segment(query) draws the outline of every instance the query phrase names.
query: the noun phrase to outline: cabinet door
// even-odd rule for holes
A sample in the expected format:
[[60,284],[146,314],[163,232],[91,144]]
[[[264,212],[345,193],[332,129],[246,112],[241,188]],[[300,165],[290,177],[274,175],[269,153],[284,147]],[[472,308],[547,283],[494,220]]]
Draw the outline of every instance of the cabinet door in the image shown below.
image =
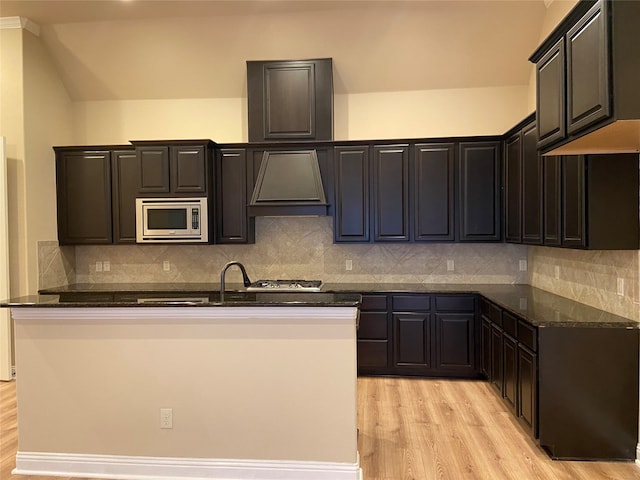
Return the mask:
[[542,244],[542,224],[543,220],[542,209],[542,184],[543,179],[542,158],[538,152],[537,147],[537,134],[535,123],[523,129],[522,136],[523,147],[522,194],[522,242],[528,244]]
[[486,317],[482,316],[481,329],[481,366],[482,372],[491,383],[492,380],[492,339],[492,324]]
[[135,150],[115,150],[111,152],[112,158],[112,197],[113,219],[113,242],[117,244],[136,243],[136,221],[135,200],[137,196],[139,184],[138,171],[138,167]]
[[432,367],[432,362],[431,354],[432,332],[432,327],[431,314],[427,313],[393,313],[394,361],[394,367],[399,368],[398,372],[406,372],[423,373]]
[[511,410],[516,411],[517,396],[518,362],[518,358],[517,341],[513,338],[505,334],[503,338],[503,396],[508,405]]
[[555,246],[561,245],[561,156],[543,156],[543,163],[544,181],[543,208],[544,236],[543,241],[544,245]]
[[435,313],[436,355],[435,368],[442,372],[449,372],[453,374],[470,374],[474,372],[475,344],[474,313]]
[[460,143],[460,151],[458,159],[458,188],[459,202],[458,207],[459,241],[477,241],[482,242],[499,241],[501,237],[500,219],[501,215],[500,192],[500,142],[495,142]]
[[112,217],[111,172],[110,153],[106,151],[72,151],[66,152],[56,151],[57,208],[58,230],[59,243],[63,245],[84,244],[108,244],[112,242]]
[[522,196],[522,141],[520,131],[507,140],[506,144],[505,161],[505,241],[512,243],[522,243],[522,206],[521,202]]
[[250,142],[273,140],[331,140],[333,136],[333,108],[332,59],[316,59],[300,61],[247,61],[248,102],[249,120],[248,126]]
[[597,2],[582,19],[578,21],[574,27],[570,29],[566,36],[567,60],[567,129],[569,134],[575,133],[610,115],[609,76],[609,53],[606,15],[604,10],[606,2]]
[[415,144],[413,173],[414,179],[414,193],[413,240],[420,241],[454,241],[454,144]]
[[503,389],[503,355],[502,348],[503,334],[501,329],[495,325],[492,325],[491,336],[491,382],[495,389],[502,395]]
[[565,106],[565,43],[563,37],[536,63],[536,107],[538,142],[538,149],[566,137],[565,119],[566,115]]
[[518,403],[517,414],[522,420],[535,438],[537,437],[537,355],[521,345],[518,346],[518,380],[517,393]]
[[585,204],[584,191],[584,168],[585,160],[584,156],[563,156],[562,159],[562,233],[562,245],[570,247],[586,247],[585,222],[585,212],[584,208]]
[[216,243],[248,243],[253,242],[253,229],[250,225],[247,210],[247,158],[245,149],[223,149],[219,152],[216,171]]
[[336,147],[334,151],[335,193],[334,238],[335,242],[366,242],[370,241],[369,219],[369,147]]
[[409,216],[408,161],[409,157],[408,145],[391,145],[389,146],[375,146],[373,150],[373,193],[374,197],[373,208],[374,241],[409,241]]
[[196,194],[203,196],[207,194],[207,157],[205,147],[201,145],[195,146],[171,146],[171,191],[175,193],[184,194],[188,196]]
[[143,146],[145,147],[137,147],[136,151],[138,162],[140,186],[138,191],[142,194],[165,194],[170,192],[170,178],[169,173],[170,169],[169,156],[169,147]]

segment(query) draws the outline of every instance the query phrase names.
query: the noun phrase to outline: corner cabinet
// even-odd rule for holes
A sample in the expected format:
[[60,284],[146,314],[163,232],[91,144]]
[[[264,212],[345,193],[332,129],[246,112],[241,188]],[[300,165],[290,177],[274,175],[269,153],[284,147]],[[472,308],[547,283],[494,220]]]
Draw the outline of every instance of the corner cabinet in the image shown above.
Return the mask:
[[640,116],[640,97],[637,93],[637,85],[640,81],[640,66],[635,49],[629,46],[638,44],[637,26],[640,21],[640,3],[633,1],[590,0],[579,2],[529,59],[536,64],[536,107],[538,122],[538,149],[550,151],[597,129],[618,120],[637,120]]
[[115,146],[79,147],[54,147],[56,158],[56,174],[58,237],[60,245],[135,243],[135,198],[137,191],[135,152],[131,146]]
[[536,119],[528,118],[523,126],[517,126],[515,130],[507,134],[504,149],[505,153],[504,170],[504,211],[505,241],[509,243],[521,243],[538,245],[542,244],[543,218],[542,192],[543,184],[543,161],[537,150]]
[[492,142],[464,142],[459,144],[458,165],[458,240],[462,242],[474,241],[491,242],[498,242],[502,240],[501,227],[501,217],[502,211],[500,190],[501,164],[500,159],[501,145],[499,141]]
[[358,336],[358,373],[364,375],[405,375],[429,377],[445,376],[469,378],[477,378],[479,374],[476,344],[479,339],[479,332],[476,326],[476,296],[472,294],[363,293]]

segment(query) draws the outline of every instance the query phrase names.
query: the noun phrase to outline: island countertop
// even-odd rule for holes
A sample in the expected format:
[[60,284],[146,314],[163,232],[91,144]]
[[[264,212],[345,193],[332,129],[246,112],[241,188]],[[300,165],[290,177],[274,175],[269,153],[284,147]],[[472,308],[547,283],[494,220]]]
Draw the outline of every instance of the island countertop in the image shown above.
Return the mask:
[[[479,294],[503,308],[521,317],[533,325],[540,327],[589,327],[640,328],[639,322],[524,284],[430,284],[408,283],[325,283],[320,293],[296,293],[246,292],[241,284],[228,284],[223,304],[219,299],[219,284],[209,283],[121,283],[115,284],[79,283],[54,288],[41,290],[41,295],[11,300],[11,304],[4,303],[0,306],[120,306],[143,305],[137,303],[139,298],[150,297],[166,298],[190,296],[207,299],[197,304],[204,306],[245,306],[250,305],[263,306],[267,305],[348,306],[358,305],[359,294],[380,293],[400,294],[405,293],[443,294],[464,293]],[[172,304],[193,305],[185,302]],[[172,305],[168,300],[164,305]]]
[[145,289],[141,287],[131,290],[115,290],[71,291],[54,294],[50,293],[19,297],[5,301],[0,301],[0,307],[20,308],[24,307],[49,308],[57,307],[64,308],[157,307],[268,307],[272,306],[283,307],[359,307],[361,298],[358,293],[304,293],[292,292],[286,293],[226,291],[222,300],[219,291],[212,291],[209,284],[209,290],[196,290],[191,286],[186,289],[169,288]]

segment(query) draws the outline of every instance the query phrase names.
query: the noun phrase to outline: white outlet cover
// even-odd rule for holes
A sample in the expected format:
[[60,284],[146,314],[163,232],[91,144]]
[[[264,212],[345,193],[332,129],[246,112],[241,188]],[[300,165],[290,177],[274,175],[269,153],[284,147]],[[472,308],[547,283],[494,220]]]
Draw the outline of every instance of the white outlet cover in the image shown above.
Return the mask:
[[455,265],[454,260],[447,260],[447,271],[454,271],[455,267]]
[[624,284],[624,278],[617,278],[617,295],[622,296],[624,296],[624,289],[625,291]]
[[163,270],[168,272],[169,270],[170,272],[170,262],[168,260],[164,260],[166,261],[163,261]]
[[103,266],[102,262],[98,261],[96,261],[95,266],[95,271],[98,272],[102,272],[103,268]]
[[165,429],[169,429],[173,428],[172,408],[161,408],[160,411],[160,428]]
[[107,272],[110,271],[110,262],[111,261],[107,260],[103,262],[103,271]]
[[528,267],[527,266],[527,260],[522,259],[520,260],[519,261],[519,270],[522,272],[526,272]]
[[352,260],[348,259],[345,262],[345,269],[348,271],[352,270],[353,267]]

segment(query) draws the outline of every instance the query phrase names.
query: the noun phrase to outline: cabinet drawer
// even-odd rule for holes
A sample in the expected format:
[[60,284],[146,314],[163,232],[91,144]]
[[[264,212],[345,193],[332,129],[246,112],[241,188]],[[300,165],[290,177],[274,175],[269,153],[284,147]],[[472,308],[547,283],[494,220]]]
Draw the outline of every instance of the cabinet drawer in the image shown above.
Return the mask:
[[387,311],[387,299],[386,295],[362,295],[361,307],[361,311],[369,311],[376,310]]
[[517,333],[517,337],[520,342],[534,352],[538,351],[537,350],[537,329],[533,326],[523,320],[519,319],[518,322]]
[[427,295],[394,295],[392,298],[393,311],[421,311],[430,310],[431,297]]
[[449,311],[456,312],[475,312],[475,297],[472,295],[435,295],[435,310],[438,312],[445,312]]
[[480,302],[480,306],[481,314],[488,318],[493,322],[502,327],[502,317],[500,308],[494,304],[483,298]]
[[357,342],[357,358],[358,367],[387,367],[387,347],[388,343],[387,341],[373,340],[361,340]]
[[387,312],[360,312],[360,320],[358,332],[358,339],[385,340],[388,338],[387,331]]
[[518,321],[516,317],[505,311],[502,311],[502,323],[503,331],[512,337],[516,338],[517,323]]

